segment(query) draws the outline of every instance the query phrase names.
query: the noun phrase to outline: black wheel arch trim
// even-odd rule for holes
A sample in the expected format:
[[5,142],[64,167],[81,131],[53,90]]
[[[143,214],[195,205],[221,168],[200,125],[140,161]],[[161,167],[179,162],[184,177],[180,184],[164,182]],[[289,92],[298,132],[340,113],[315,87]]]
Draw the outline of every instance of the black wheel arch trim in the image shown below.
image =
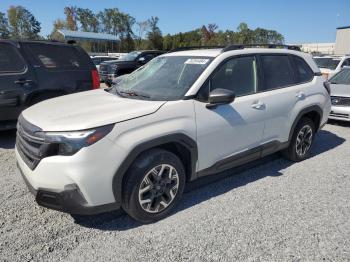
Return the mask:
[[129,168],[135,160],[139,154],[147,150],[171,143],[178,143],[185,147],[190,152],[191,160],[190,158],[191,170],[191,174],[189,174],[189,179],[193,180],[197,177],[196,170],[196,166],[198,158],[198,150],[196,141],[187,135],[182,133],[175,133],[152,139],[138,145],[132,149],[119,167],[115,174],[113,178],[112,185],[113,194],[116,202],[119,205],[121,205],[122,199],[122,188],[123,180],[124,176]]
[[304,116],[308,113],[315,111],[319,114],[320,118],[320,124],[319,126],[315,126],[316,130],[314,131],[316,132],[320,129],[321,123],[323,116],[323,111],[320,106],[316,105],[312,105],[314,106],[310,106],[300,111],[294,121],[290,130],[289,137],[288,141],[291,141],[291,139],[294,133],[295,128],[298,123],[303,116]]

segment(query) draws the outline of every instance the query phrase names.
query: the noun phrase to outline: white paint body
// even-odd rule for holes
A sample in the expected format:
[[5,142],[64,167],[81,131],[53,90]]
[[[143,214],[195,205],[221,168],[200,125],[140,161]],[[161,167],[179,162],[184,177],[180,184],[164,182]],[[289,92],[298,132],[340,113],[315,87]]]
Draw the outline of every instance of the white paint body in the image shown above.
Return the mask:
[[[16,154],[19,165],[28,181],[35,189],[42,188],[63,191],[67,185],[76,183],[90,206],[96,206],[115,202],[112,189],[112,180],[118,168],[128,155],[137,145],[155,138],[174,133],[182,133],[196,141],[198,148],[198,161],[196,167],[197,172],[209,167],[218,161],[228,156],[233,155],[272,141],[286,142],[293,123],[300,111],[309,106],[316,105],[324,110],[321,125],[326,123],[330,110],[330,99],[323,85],[322,76],[315,76],[312,82],[239,97],[230,104],[220,106],[215,109],[206,109],[205,103],[192,99],[173,101],[150,101],[122,98],[101,90],[85,92],[61,97],[45,101],[31,107],[23,112],[23,118],[46,131],[68,131],[81,130],[116,123],[114,128],[105,138],[90,146],[82,149],[72,156],[55,156],[43,158],[33,171],[25,164],[16,149]],[[195,95],[202,85],[221,62],[227,58],[242,54],[257,53],[289,53],[302,57],[310,66],[314,72],[320,72],[310,55],[295,51],[287,50],[255,49],[251,48],[220,53],[220,50],[202,50],[186,51],[164,54],[171,56],[210,56],[215,57],[213,61],[205,70],[188,91],[186,96]],[[258,101],[264,104],[264,109],[258,110],[251,106]],[[296,96],[301,92],[305,93],[303,100]]]

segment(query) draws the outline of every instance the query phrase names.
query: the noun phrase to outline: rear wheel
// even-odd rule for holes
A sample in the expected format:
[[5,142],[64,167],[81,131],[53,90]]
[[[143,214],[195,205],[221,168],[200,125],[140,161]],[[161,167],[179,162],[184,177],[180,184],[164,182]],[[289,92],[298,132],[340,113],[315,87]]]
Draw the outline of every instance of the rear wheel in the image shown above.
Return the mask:
[[305,117],[300,120],[295,129],[289,146],[284,152],[283,150],[283,155],[288,159],[296,162],[301,161],[305,159],[309,156],[311,147],[314,139],[315,131],[315,127],[314,122],[310,119]]
[[132,165],[126,175],[123,191],[123,209],[134,219],[143,223],[148,223],[156,221],[165,217],[170,213],[178,203],[183,193],[185,185],[185,171],[181,161],[174,153],[160,149],[152,149],[140,155]]

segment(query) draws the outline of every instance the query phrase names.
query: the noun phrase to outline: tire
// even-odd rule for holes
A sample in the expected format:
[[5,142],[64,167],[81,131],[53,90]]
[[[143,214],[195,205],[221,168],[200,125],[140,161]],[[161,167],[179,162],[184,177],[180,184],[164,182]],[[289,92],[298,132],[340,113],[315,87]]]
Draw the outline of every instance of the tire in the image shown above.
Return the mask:
[[307,117],[303,117],[298,123],[295,129],[291,140],[288,148],[283,151],[282,153],[284,157],[292,161],[297,162],[305,160],[309,156],[312,145],[315,135],[315,126],[313,121]]
[[141,154],[134,162],[127,172],[123,183],[122,206],[125,212],[130,215],[133,219],[143,223],[151,223],[162,219],[170,214],[179,202],[182,196],[185,186],[186,178],[184,166],[179,158],[174,154],[168,151],[160,149],[151,149]]

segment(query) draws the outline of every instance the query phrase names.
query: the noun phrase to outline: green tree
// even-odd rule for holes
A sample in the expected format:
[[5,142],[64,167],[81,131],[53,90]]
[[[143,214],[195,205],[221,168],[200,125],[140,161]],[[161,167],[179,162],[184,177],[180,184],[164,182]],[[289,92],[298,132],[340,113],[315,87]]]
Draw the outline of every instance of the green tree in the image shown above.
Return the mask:
[[77,19],[81,25],[81,27],[82,31],[89,32],[98,32],[99,22],[97,17],[90,9],[78,8],[76,9]]
[[77,7],[73,6],[68,6],[64,8],[64,13],[66,16],[66,28],[69,30],[76,31],[78,30],[77,23]]
[[5,38],[9,38],[10,34],[9,29],[8,19],[6,17],[4,13],[0,12],[0,38],[7,39]]
[[161,31],[159,27],[158,26],[159,19],[158,17],[154,17],[152,16],[148,21],[150,29],[150,30],[147,34],[147,38],[149,42],[149,47],[152,49],[162,49],[163,47],[163,39]]
[[148,21],[138,21],[140,22],[136,22],[136,26],[137,38],[137,44],[136,46],[138,50],[143,49],[143,40],[145,36],[145,34],[148,30],[149,29],[149,25]]
[[35,18],[28,10],[21,6],[11,6],[8,10],[8,17],[10,28],[10,34],[11,38],[22,39],[38,39],[40,38],[39,34],[41,29],[40,23]]

